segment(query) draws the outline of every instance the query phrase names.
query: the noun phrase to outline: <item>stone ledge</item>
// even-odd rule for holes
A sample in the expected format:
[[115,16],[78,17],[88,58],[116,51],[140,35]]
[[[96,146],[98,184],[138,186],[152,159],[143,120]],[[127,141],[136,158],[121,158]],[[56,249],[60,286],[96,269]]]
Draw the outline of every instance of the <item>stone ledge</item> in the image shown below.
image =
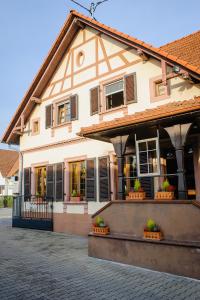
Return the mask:
[[166,245],[170,245],[177,246],[195,248],[199,248],[200,250],[200,242],[198,241],[187,241],[169,240],[165,240],[165,239],[160,241],[158,240],[154,240],[146,239],[138,237],[134,237],[130,235],[114,234],[102,235],[96,234],[91,232],[91,233],[88,234],[89,238],[90,236],[100,238],[114,239],[118,240],[129,241],[145,243],[161,244]]

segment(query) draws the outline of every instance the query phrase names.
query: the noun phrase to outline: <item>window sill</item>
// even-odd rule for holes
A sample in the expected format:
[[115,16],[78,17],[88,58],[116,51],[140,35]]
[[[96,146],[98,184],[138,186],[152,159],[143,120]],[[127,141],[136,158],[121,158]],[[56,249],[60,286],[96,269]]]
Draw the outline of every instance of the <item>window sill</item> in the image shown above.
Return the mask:
[[89,203],[85,201],[76,202],[70,201],[66,201],[65,200],[64,205],[85,205]]
[[64,127],[71,126],[72,122],[70,121],[68,122],[67,122],[60,124],[55,125],[50,128],[54,129],[60,128]]
[[126,105],[121,105],[121,106],[107,110],[99,113],[100,120],[104,119],[103,118],[103,116],[109,115],[116,112],[122,112],[124,116],[128,114],[128,106]]

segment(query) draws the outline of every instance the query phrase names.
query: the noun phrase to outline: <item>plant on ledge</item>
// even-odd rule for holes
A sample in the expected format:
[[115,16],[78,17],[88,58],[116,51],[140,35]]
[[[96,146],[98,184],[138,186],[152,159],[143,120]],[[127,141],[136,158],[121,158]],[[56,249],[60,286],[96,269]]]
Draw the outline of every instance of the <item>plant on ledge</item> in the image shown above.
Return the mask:
[[98,216],[95,221],[95,223],[93,223],[93,233],[103,235],[109,234],[110,231],[108,226],[105,223],[103,218],[99,216]]
[[173,200],[175,198],[174,195],[174,190],[175,190],[174,186],[170,185],[170,184],[167,178],[163,181],[161,191],[156,192],[155,195],[155,199],[158,200]]
[[146,198],[146,194],[141,186],[140,180],[139,179],[135,179],[133,191],[130,191],[126,199],[129,200],[144,200]]
[[80,202],[81,201],[81,197],[80,196],[76,190],[73,190],[71,194],[70,201],[73,202]]
[[163,238],[163,236],[159,226],[157,225],[153,219],[148,219],[148,220],[144,228],[144,233],[143,237],[146,239],[157,240],[162,240]]

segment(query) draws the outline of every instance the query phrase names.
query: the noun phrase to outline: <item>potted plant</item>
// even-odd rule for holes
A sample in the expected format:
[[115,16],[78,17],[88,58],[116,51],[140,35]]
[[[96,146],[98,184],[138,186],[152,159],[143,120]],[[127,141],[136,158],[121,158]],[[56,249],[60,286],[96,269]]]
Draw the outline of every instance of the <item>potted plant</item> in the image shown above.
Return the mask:
[[80,196],[76,190],[73,190],[71,194],[70,201],[75,202],[80,202],[81,201],[81,197]]
[[110,230],[108,226],[105,223],[103,218],[99,216],[98,216],[95,221],[95,223],[93,223],[93,233],[102,235],[106,235],[109,234]]
[[148,219],[148,220],[144,228],[144,232],[143,237],[146,239],[157,240],[161,240],[163,239],[163,235],[161,231],[159,226],[157,225],[153,219]]
[[135,179],[133,191],[130,191],[127,197],[125,198],[128,200],[144,200],[146,197],[146,192],[144,192],[143,187],[142,189],[140,181],[139,179]]
[[170,185],[170,184],[167,178],[163,181],[161,191],[156,192],[155,195],[155,199],[158,200],[173,200],[175,198],[174,195],[174,190],[175,190],[174,186]]

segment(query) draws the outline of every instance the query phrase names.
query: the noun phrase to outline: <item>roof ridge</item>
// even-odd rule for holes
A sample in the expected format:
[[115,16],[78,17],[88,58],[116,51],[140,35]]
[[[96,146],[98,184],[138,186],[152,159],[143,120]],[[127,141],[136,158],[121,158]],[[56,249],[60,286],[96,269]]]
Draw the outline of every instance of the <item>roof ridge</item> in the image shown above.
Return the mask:
[[180,41],[185,39],[186,38],[187,38],[199,32],[200,32],[200,30],[197,30],[193,32],[179,38],[165,44],[160,46],[160,47],[157,48],[162,49],[164,47]]

